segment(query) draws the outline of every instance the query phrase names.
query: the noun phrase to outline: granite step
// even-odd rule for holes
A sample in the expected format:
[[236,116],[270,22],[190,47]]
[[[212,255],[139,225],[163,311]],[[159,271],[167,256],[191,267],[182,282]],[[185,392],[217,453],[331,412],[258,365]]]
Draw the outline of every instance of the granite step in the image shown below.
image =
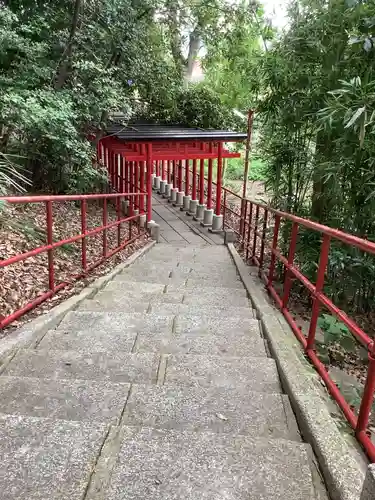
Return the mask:
[[117,424],[127,401],[130,385],[125,383],[111,383],[99,381],[54,379],[45,379],[25,377],[0,376],[0,390],[1,410],[2,414],[58,419],[70,421],[81,421],[85,420]]
[[[164,354],[209,354],[222,356],[253,357],[266,357],[266,352],[264,342],[260,335],[259,326],[255,320],[248,321],[243,318],[240,325],[239,320],[228,322],[226,318],[221,319],[227,324],[238,326],[239,330],[215,330],[215,322],[212,329],[205,330],[203,325],[202,330],[191,328],[195,325],[189,317],[180,325],[181,317],[161,316],[151,314],[133,314],[86,312],[77,312],[69,314],[57,329],[48,331],[37,343],[37,350],[56,350],[77,351],[88,354],[93,353],[105,353],[109,355],[116,352],[139,353],[149,352]],[[174,332],[174,327],[179,330]]]
[[169,355],[166,361],[166,369],[164,379],[164,385],[171,385],[197,386],[208,387],[230,387],[234,388],[245,387],[250,391],[265,392],[273,393],[282,392],[276,364],[274,360],[270,358],[255,357],[244,357],[205,355],[200,354],[196,355],[188,354],[190,355]]
[[234,302],[236,306],[239,305],[238,300],[243,302],[242,298],[247,298],[247,292],[245,288],[229,288],[212,286],[205,286],[204,293],[200,293],[201,287],[198,286],[194,288],[190,287],[188,288],[183,284],[180,285],[151,283],[139,281],[131,282],[121,280],[119,281],[111,281],[101,290],[104,292],[110,291],[116,294],[129,295],[137,297],[147,294],[158,296],[162,294],[166,296],[175,296],[179,299],[184,296],[184,302],[190,302],[194,299],[207,302],[220,301]]
[[219,317],[224,319],[228,318],[239,318],[252,319],[254,318],[253,311],[249,304],[242,307],[237,307],[223,303],[217,303],[215,300],[211,305],[209,301],[201,303],[195,299],[193,303],[169,303],[154,301],[150,302],[150,306],[148,311],[164,315],[176,314],[177,315],[185,315],[190,314],[199,316],[203,318],[214,318]]
[[128,271],[118,274],[114,279],[115,282],[122,281],[138,281],[150,283],[165,284],[176,284],[181,285],[187,283],[189,288],[200,286],[232,288],[243,288],[243,284],[239,277],[234,275],[230,275],[226,276],[225,273],[214,275],[214,276],[209,273],[201,276],[197,275],[192,277],[187,273],[179,273],[172,270],[167,272],[162,269],[158,269],[148,272],[143,269],[129,269]]
[[152,427],[162,429],[188,430],[197,432],[206,431],[217,433],[229,433],[296,440],[295,424],[294,419],[284,405],[289,405],[288,399],[284,395],[277,393],[271,393],[251,392],[246,386],[234,388],[233,387],[169,386],[133,385],[130,392],[123,419],[125,425]]
[[251,331],[244,333],[234,331],[223,335],[212,333],[205,333],[201,334],[194,332],[181,333],[175,332],[169,335],[158,333],[139,333],[137,337],[133,348],[133,352],[155,352],[163,354],[215,355],[213,356],[259,357],[264,358],[267,356],[263,339],[259,336],[259,332]]
[[108,500],[142,500],[146,499],[159,500],[225,500],[315,500],[308,445],[280,439],[258,438],[243,435],[215,434],[208,432],[197,433],[188,431],[164,430],[150,428],[124,427],[120,452],[104,497]]
[[0,482],[1,500],[82,500],[88,487],[94,468],[109,429],[107,424],[94,421],[78,422],[0,414],[0,457],[1,467]]
[[[148,314],[147,316],[141,313],[124,313],[120,311],[113,312],[101,311],[92,312],[82,311],[72,311],[67,314],[56,329],[56,331],[68,334],[77,331],[84,331],[91,332],[92,339],[103,337],[103,341],[105,341],[105,337],[110,332],[118,335],[118,338],[126,332],[141,333],[147,332],[160,333],[171,333],[173,328],[174,316],[170,315],[165,316],[157,314]],[[112,346],[116,350],[119,346]]]
[[6,376],[53,379],[107,381],[125,383],[142,383],[151,384],[156,383],[160,357],[151,353],[126,353],[114,350],[110,353],[87,353],[74,351],[21,349],[1,373]]
[[259,321],[250,317],[228,316],[205,316],[189,313],[191,314],[181,314],[176,317],[174,327],[176,333],[193,333],[201,335],[205,334],[226,335],[231,332],[246,333],[252,332],[250,334],[260,337]]
[[200,315],[203,317],[213,317],[222,316],[225,318],[228,316],[233,317],[250,318],[254,317],[252,308],[247,305],[240,307],[236,307],[223,303],[220,305],[215,301],[212,306],[208,301],[201,304],[196,299],[192,304],[178,303],[176,297],[161,296],[150,300],[149,298],[138,300],[136,298],[120,296],[113,296],[112,292],[101,292],[92,299],[86,300],[79,305],[78,311],[114,311],[112,312],[120,311],[124,313],[150,313],[162,315],[175,315],[192,313]]

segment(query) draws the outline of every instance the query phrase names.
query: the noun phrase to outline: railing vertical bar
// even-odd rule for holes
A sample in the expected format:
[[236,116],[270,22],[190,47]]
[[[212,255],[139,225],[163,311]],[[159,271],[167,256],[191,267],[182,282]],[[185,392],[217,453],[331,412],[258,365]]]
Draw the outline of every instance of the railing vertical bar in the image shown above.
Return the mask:
[[[108,223],[108,216],[107,205],[107,201],[106,197],[103,201],[103,227],[106,227]],[[103,229],[103,257],[106,258],[108,249],[107,236],[107,229]]]
[[222,142],[219,142],[218,145],[217,167],[217,176],[216,197],[216,215],[220,217],[221,211],[221,207],[222,185],[222,170],[223,166],[222,164],[223,146]]
[[195,200],[197,199],[197,161],[195,158],[193,161],[192,184],[192,199]]
[[[140,162],[140,191],[143,192],[145,191],[145,162],[141,161],[143,162]],[[144,196],[140,196],[139,202],[140,208],[140,213],[143,213],[144,211]]]
[[307,345],[306,350],[314,350],[316,329],[319,315],[320,305],[318,294],[323,290],[326,270],[328,264],[330,245],[330,236],[324,234],[320,253],[319,268],[318,266],[317,278],[315,288],[315,296],[313,300],[312,311],[307,341]]
[[293,264],[295,255],[298,233],[298,223],[294,222],[292,226],[290,245],[289,247],[288,264],[285,274],[284,285],[284,290],[282,302],[282,308],[283,310],[287,309],[287,306],[289,298],[292,282],[292,274],[289,267]]
[[261,270],[263,267],[264,259],[265,243],[267,231],[268,217],[268,211],[265,207],[264,212],[264,217],[262,230],[261,247],[259,263],[259,275],[261,275]]
[[81,203],[81,234],[84,236],[81,242],[81,258],[82,268],[84,272],[86,272],[87,266],[87,240],[85,236],[87,231],[87,204],[86,200],[82,200]]
[[178,164],[178,191],[181,192],[183,191],[183,183],[182,185],[183,179],[183,173],[182,160],[180,160]]
[[[53,216],[52,201],[46,201],[46,211],[47,233],[47,244],[50,245],[53,243]],[[54,292],[55,287],[54,264],[54,250],[48,250],[48,267],[49,285],[49,289]]]
[[252,258],[256,257],[256,250],[257,242],[258,234],[257,236],[258,228],[259,216],[259,212],[260,210],[259,205],[256,205],[255,215],[254,226],[253,244],[252,251]]
[[276,262],[276,257],[275,252],[277,249],[278,240],[281,218],[278,214],[275,217],[275,222],[273,238],[272,242],[271,259],[269,271],[268,281],[267,285],[269,289],[272,286],[274,277],[275,266]]
[[[207,209],[211,210],[212,208],[212,193],[213,173],[213,160],[211,157],[208,161],[208,175],[207,196]],[[211,154],[213,150],[213,146],[212,143],[209,143],[209,151]]]
[[187,196],[189,195],[190,185],[190,177],[189,164],[189,160],[185,160],[185,195]]
[[247,234],[246,247],[246,260],[250,259],[249,258],[249,248],[251,235],[252,223],[253,205],[254,204],[250,201],[249,219],[248,226]]
[[148,143],[146,146],[147,150],[147,222],[150,222],[152,219],[152,143]]
[[204,158],[200,159],[200,164],[199,183],[199,203],[200,205],[204,205],[204,163]]
[[[119,196],[117,199],[116,197],[116,207],[117,221],[119,221],[121,220],[121,200]],[[117,246],[120,247],[121,243],[121,223],[120,221],[118,225],[117,228]]]
[[364,389],[357,422],[356,433],[359,434],[367,431],[369,420],[370,415],[373,409],[374,396],[375,392],[375,343],[369,348],[369,356],[368,354],[369,362],[367,376]]

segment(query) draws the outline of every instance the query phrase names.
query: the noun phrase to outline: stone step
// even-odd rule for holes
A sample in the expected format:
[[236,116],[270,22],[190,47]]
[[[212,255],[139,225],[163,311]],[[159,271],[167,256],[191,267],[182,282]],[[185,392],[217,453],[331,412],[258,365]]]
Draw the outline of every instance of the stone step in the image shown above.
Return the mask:
[[251,391],[276,393],[281,391],[280,382],[275,361],[269,358],[239,357],[227,357],[211,355],[172,355],[167,358],[164,382],[167,385],[178,384],[176,385],[211,387],[230,387],[235,388],[242,387],[246,387]]
[[180,314],[175,320],[175,329],[176,333],[194,333],[202,335],[205,334],[226,335],[231,332],[246,333],[252,332],[250,333],[260,336],[259,329],[259,322],[255,319],[243,317],[220,316],[216,317],[210,316],[205,317],[201,315],[185,314]]
[[237,271],[232,262],[227,262],[220,264],[210,265],[191,262],[189,265],[179,265],[175,263],[166,262],[164,263],[153,263],[145,265],[136,264],[128,268],[120,274],[126,275],[130,273],[139,273],[145,276],[149,274],[162,273],[166,275],[184,276],[194,278],[203,277],[207,279],[225,276],[227,278],[240,279]]
[[219,306],[223,303],[229,305],[246,307],[249,303],[245,289],[218,288],[214,287],[208,287],[203,290],[199,288],[193,289],[187,288],[183,286],[160,285],[150,284],[155,286],[155,291],[149,291],[146,282],[142,291],[143,282],[134,282],[141,286],[136,286],[132,283],[122,282],[112,282],[95,295],[93,299],[98,299],[103,296],[112,296],[114,301],[127,300],[132,300],[134,303],[139,302],[147,302],[154,301],[162,303],[183,303],[187,304],[202,303]]
[[[220,301],[234,302],[238,306],[238,298],[243,302],[242,298],[247,298],[247,292],[245,288],[230,288],[211,286],[204,287],[204,293],[200,293],[201,286],[187,288],[184,284],[177,285],[169,284],[165,285],[161,284],[138,281],[133,282],[121,280],[109,282],[102,290],[103,292],[108,291],[124,295],[139,296],[144,295],[157,296],[163,293],[165,297],[172,296],[178,297],[176,301],[182,301],[180,300],[184,296],[184,302],[191,302],[195,299],[201,301],[212,302],[213,300]],[[170,303],[175,301],[171,299]],[[165,300],[167,303],[169,300]]]
[[151,384],[156,382],[159,364],[159,356],[149,353],[131,354],[113,350],[111,354],[103,353],[94,353],[90,354],[74,351],[24,349],[19,351],[2,373],[7,376],[54,379],[109,381],[127,383],[142,383]]
[[148,273],[143,270],[129,268],[127,272],[120,273],[114,278],[114,282],[124,281],[125,282],[130,282],[139,281],[143,282],[160,284],[164,285],[171,284],[176,284],[183,285],[187,280],[187,275],[175,275],[171,277],[163,270],[156,270]]
[[148,428],[125,427],[123,431],[123,439],[119,455],[111,477],[109,488],[103,497],[107,500],[183,500],[246,500],[315,500],[309,457],[308,445],[279,439],[257,438],[242,435],[214,434],[207,432],[198,433],[186,431],[164,430]]
[[189,333],[174,333],[168,336],[164,334],[156,333],[139,333],[133,348],[133,352],[158,352],[164,354],[195,354],[224,356],[251,357],[266,357],[266,352],[264,342],[259,334],[259,330],[250,330],[246,333],[229,332],[225,335],[218,335],[214,333],[207,333],[199,334],[195,332]]
[[[221,356],[252,357],[266,357],[264,341],[260,336],[259,328],[256,322],[249,323],[250,328],[245,332],[229,331],[224,334],[210,333],[204,333],[200,334],[195,331],[184,333],[174,333],[172,326],[172,318],[155,316],[151,314],[143,315],[138,319],[131,321],[133,315],[120,314],[124,321],[123,325],[118,323],[112,328],[111,323],[107,321],[108,313],[94,313],[97,320],[94,326],[88,325],[86,329],[82,322],[82,314],[89,318],[89,313],[78,313],[71,317],[57,329],[48,331],[38,345],[38,349],[77,351],[84,353],[105,353],[109,355],[114,352],[141,353],[149,352],[165,354],[209,354]],[[77,328],[68,328],[74,317],[78,317]]]
[[122,281],[129,282],[138,281],[150,283],[154,283],[168,285],[182,285],[186,284],[187,288],[208,287],[244,288],[242,282],[238,276],[221,274],[213,275],[209,273],[205,275],[197,275],[193,277],[186,273],[179,273],[174,271],[169,271],[167,272],[162,269],[148,272],[142,269],[139,270],[130,268],[127,272],[120,273],[114,278],[114,282]]
[[237,278],[229,278],[231,277],[226,278],[225,276],[220,277],[216,276],[213,280],[211,277],[205,278],[207,277],[200,277],[194,278],[188,277],[185,283],[185,288],[202,288],[216,286],[214,287],[225,288],[242,289],[245,287],[239,277]]
[[117,423],[125,406],[131,384],[117,384],[98,381],[30,378],[31,377],[16,377],[0,376],[0,396],[2,413],[7,414],[37,417],[45,417],[73,421],[80,421],[85,420],[109,422],[113,424]]
[[289,421],[290,412],[285,411],[284,402],[289,403],[282,394],[276,394],[256,392],[250,392],[247,387],[231,387],[169,386],[132,385],[131,390],[124,414],[124,425],[144,426],[165,429],[170,429],[198,431],[209,431],[217,433],[229,433],[290,439],[295,439],[295,422]]
[[99,311],[114,312],[119,311],[130,314],[134,312],[147,314],[150,313],[163,315],[196,314],[205,317],[228,316],[250,318],[254,317],[252,308],[248,307],[243,307],[225,306],[225,304],[217,305],[211,305],[208,303],[199,304],[195,302],[194,304],[168,303],[168,297],[163,296],[150,301],[140,300],[136,298],[126,297],[113,297],[112,292],[102,292],[93,299],[86,300],[80,304],[78,311],[86,311],[101,312]]
[[159,303],[156,301],[150,303],[150,307],[149,311],[160,314],[165,315],[173,314],[178,315],[186,315],[188,314],[200,316],[203,318],[210,317],[216,318],[214,317],[248,318],[253,319],[253,310],[249,305],[244,307],[236,307],[229,305],[225,305],[225,303],[220,304],[215,301],[213,305],[210,305],[208,301],[201,304],[195,300],[193,304],[181,304]]
[[2,500],[80,500],[84,497],[94,468],[108,431],[108,426],[102,423],[86,421],[78,422],[55,420],[48,418],[34,418],[0,414],[0,459],[1,463],[0,488]]
[[[119,342],[121,337],[125,332],[138,333],[163,333],[168,334],[172,332],[174,318],[171,316],[164,316],[152,313],[145,315],[141,313],[106,312],[72,311],[67,314],[56,329],[57,332],[69,334],[78,331],[90,332],[92,340],[92,347],[94,347],[95,338],[98,342],[101,337],[104,343],[111,344],[106,339],[109,332],[116,336],[116,341]],[[113,350],[116,351],[119,346],[113,344]],[[40,344],[44,345],[47,335]]]

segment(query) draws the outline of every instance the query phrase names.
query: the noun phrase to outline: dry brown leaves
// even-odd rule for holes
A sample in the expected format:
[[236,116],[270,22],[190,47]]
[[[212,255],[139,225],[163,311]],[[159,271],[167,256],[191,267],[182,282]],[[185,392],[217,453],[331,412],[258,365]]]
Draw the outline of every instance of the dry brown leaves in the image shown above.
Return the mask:
[[[89,283],[108,272],[114,267],[125,260],[147,242],[148,236],[143,234],[133,243],[92,271],[83,280],[75,281],[71,277],[82,273],[81,241],[66,245],[53,251],[53,257],[55,273],[55,284],[67,282],[67,287],[32,311],[12,323],[3,333],[7,332],[45,312],[67,298],[79,292]],[[44,204],[40,204],[8,205],[1,215],[0,224],[0,260],[4,260],[47,244],[46,225],[46,209]],[[48,257],[46,252],[0,269],[0,315],[5,317],[24,306],[47,290],[49,286],[48,275]],[[80,207],[73,202],[53,203],[53,241],[63,240],[81,233],[81,216]],[[87,238],[87,265],[89,266],[101,258],[103,251],[103,233]],[[90,202],[87,206],[87,230],[93,229],[102,225],[103,210],[98,202]],[[107,231],[108,253],[117,247],[118,231],[116,227]],[[115,208],[108,204],[108,222],[116,221],[117,216]],[[128,223],[121,225],[121,243],[129,237]],[[138,234],[138,227],[132,226],[132,237]]]

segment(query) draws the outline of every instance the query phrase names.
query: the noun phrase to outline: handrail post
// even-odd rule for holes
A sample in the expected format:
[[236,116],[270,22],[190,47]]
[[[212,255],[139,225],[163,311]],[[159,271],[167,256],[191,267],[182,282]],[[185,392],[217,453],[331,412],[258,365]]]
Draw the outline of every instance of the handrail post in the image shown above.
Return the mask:
[[[214,211],[212,208],[212,195],[213,173],[213,160],[211,156],[208,161],[208,172],[207,195],[207,206],[204,212],[203,216],[203,220],[200,224],[204,227],[211,227],[213,222],[213,217]],[[213,152],[213,144],[211,141],[209,144],[209,153],[212,154]]]
[[261,243],[261,247],[259,263],[259,275],[261,278],[262,274],[262,271],[264,260],[265,244],[267,231],[268,215],[268,211],[266,207],[264,210],[264,215],[262,233]]
[[200,167],[198,177],[199,198],[199,202],[197,206],[196,213],[194,217],[194,220],[199,221],[203,221],[205,207],[204,200],[204,186],[205,182],[204,173],[204,160],[202,157],[200,160]]
[[185,161],[185,193],[183,197],[183,203],[181,209],[182,210],[188,212],[190,207],[191,196],[189,195],[190,187],[190,174],[189,161],[187,158]]
[[330,236],[324,234],[321,248],[319,264],[316,283],[312,309],[312,312],[307,341],[306,351],[314,350],[316,329],[319,315],[320,306],[319,295],[323,289],[326,270],[328,264],[330,245]]
[[81,256],[82,268],[85,273],[87,269],[87,244],[85,234],[86,236],[87,228],[87,204],[86,200],[82,200],[81,203],[81,233],[83,236],[81,244]]
[[148,223],[152,221],[152,143],[148,143],[146,146],[147,154],[147,221]]
[[292,284],[292,274],[289,268],[293,265],[296,248],[298,233],[298,223],[293,221],[289,251],[287,267],[285,275],[284,284],[284,292],[282,302],[282,310],[286,310],[289,298],[291,288]]
[[174,204],[174,206],[182,208],[183,206],[184,195],[183,186],[183,169],[182,160],[179,160],[178,165],[178,190],[176,194],[176,201],[172,204]]
[[189,215],[195,216],[197,212],[198,203],[197,196],[197,159],[193,159],[192,181],[192,193],[191,198],[189,204],[189,209],[187,213]]
[[[140,192],[143,193],[144,193],[145,189],[145,178],[144,180],[145,174],[145,162],[143,161],[141,162],[140,163]],[[145,209],[144,196],[140,196],[139,202],[140,208],[140,213],[143,214]]]
[[218,145],[217,158],[217,171],[216,194],[216,204],[215,213],[212,219],[212,232],[218,232],[222,231],[223,227],[223,216],[221,213],[222,188],[222,172],[223,164],[222,160],[223,150],[223,143],[219,141]]
[[276,215],[275,217],[275,221],[273,237],[272,243],[271,254],[271,260],[270,264],[269,271],[267,286],[268,289],[271,289],[273,284],[275,266],[276,264],[276,255],[275,253],[277,249],[279,231],[281,219],[280,215]]
[[[47,245],[52,245],[53,241],[53,218],[52,201],[46,201],[46,211],[47,233]],[[54,249],[50,249],[48,252],[48,266],[49,284],[49,288],[53,293],[55,289],[54,266]]]
[[358,418],[356,430],[356,434],[359,435],[364,432],[365,434],[367,431],[368,425],[374,399],[375,391],[375,343],[374,340],[370,346],[369,344],[368,351],[368,356],[369,362],[366,380],[361,403]]

